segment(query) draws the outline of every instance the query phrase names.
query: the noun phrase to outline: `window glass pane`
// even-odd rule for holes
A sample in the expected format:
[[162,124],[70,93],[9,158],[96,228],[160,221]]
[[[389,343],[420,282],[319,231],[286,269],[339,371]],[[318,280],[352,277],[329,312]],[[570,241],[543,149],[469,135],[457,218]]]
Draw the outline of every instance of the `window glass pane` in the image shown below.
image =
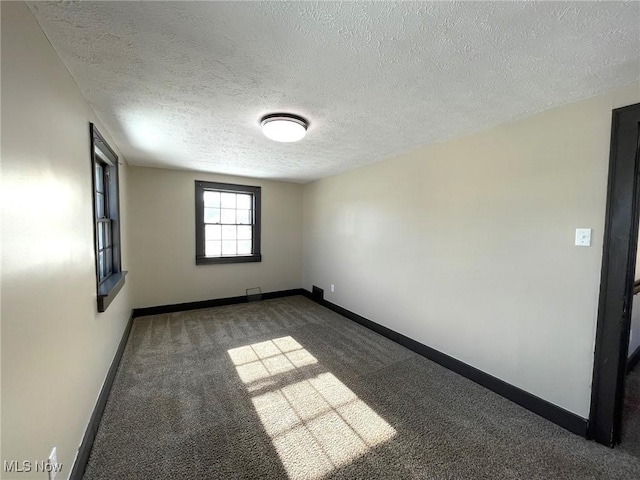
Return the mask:
[[220,203],[220,192],[206,191],[204,193],[204,203],[205,207],[218,207],[219,209]]
[[104,194],[100,193],[96,193],[96,214],[97,218],[104,218],[105,216],[104,201]]
[[105,277],[111,274],[113,270],[112,259],[112,249],[108,249],[104,251],[105,257]]
[[204,210],[204,219],[205,223],[220,223],[220,209],[218,208],[209,208],[205,207]]
[[208,241],[219,240],[221,239],[221,226],[219,225],[205,225],[205,241],[210,242]]
[[95,190],[99,192],[104,192],[103,177],[103,169],[101,165],[97,163],[96,162],[94,170],[95,176]]
[[105,247],[111,247],[112,244],[111,239],[111,223],[109,222],[107,223],[103,223],[104,227],[104,242],[103,242]]
[[231,209],[222,209],[221,223],[226,224],[235,224],[236,222],[236,211]]
[[238,243],[238,249],[237,253],[240,255],[250,255],[252,252],[252,244],[251,240],[240,240],[236,243]]
[[251,222],[251,211],[249,210],[238,210],[236,211],[237,215],[237,223],[240,224],[250,224]]
[[98,239],[98,248],[101,249],[104,247],[104,225],[102,222],[98,222],[97,227],[98,225],[98,231],[97,235]]
[[103,279],[105,276],[105,254],[103,250],[102,252],[100,252],[98,257],[99,261],[98,269],[99,275],[99,279]]
[[247,209],[247,210],[252,208],[252,195],[242,194],[237,194],[237,204],[236,208],[239,209]]
[[234,240],[226,240],[222,242],[222,254],[225,255],[236,255],[236,241]]
[[220,256],[221,254],[221,248],[222,242],[220,241],[207,241],[205,244],[205,255],[208,256]]
[[252,227],[250,226],[238,226],[237,229],[237,238],[240,239],[247,240],[251,240],[252,236]]
[[232,193],[221,193],[221,204],[222,208],[226,208],[235,209],[236,207],[236,194]]
[[225,225],[223,226],[222,227],[222,239],[225,240],[234,240],[237,238],[236,231],[236,226],[232,225]]

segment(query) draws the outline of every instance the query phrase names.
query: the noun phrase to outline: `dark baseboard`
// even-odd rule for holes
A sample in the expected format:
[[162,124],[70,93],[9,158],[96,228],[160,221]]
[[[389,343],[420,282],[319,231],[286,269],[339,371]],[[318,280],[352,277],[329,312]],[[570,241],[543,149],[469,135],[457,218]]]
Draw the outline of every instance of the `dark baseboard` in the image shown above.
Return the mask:
[[115,377],[119,365],[132,327],[134,317],[132,312],[126,326],[112,362],[108,371],[93,412],[91,416],[76,458],[69,477],[70,480],[81,480],[84,474],[95,438]]
[[484,387],[489,389],[502,396],[575,434],[586,436],[587,432],[588,420],[577,415],[521,389],[441,352],[423,344],[337,305],[315,296],[307,290],[303,290],[303,294],[307,297],[345,317],[366,327],[458,374],[467,378]]
[[628,359],[627,362],[627,366],[626,373],[628,374],[640,361],[640,346],[639,346]]
[[[231,297],[192,302],[141,308],[135,308],[133,311],[133,318],[144,316],[163,314],[186,311],[199,309],[216,307],[236,304],[247,303],[257,297],[257,295]],[[292,289],[281,291],[263,293],[259,295],[261,300],[271,299],[297,295],[305,295],[305,290],[301,289]]]

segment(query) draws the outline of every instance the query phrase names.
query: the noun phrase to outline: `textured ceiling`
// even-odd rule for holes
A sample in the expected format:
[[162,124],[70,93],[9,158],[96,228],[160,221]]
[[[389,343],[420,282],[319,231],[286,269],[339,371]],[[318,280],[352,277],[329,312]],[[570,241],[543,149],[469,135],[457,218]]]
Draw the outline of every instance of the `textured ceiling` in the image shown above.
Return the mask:
[[[630,83],[640,78],[640,3],[492,2],[463,3],[399,2],[87,2],[29,3],[30,9],[130,164],[206,171],[305,182],[371,163],[414,148],[473,132]],[[306,139],[296,144],[278,144],[263,137],[258,123],[263,115],[283,111],[304,115],[311,123]]]

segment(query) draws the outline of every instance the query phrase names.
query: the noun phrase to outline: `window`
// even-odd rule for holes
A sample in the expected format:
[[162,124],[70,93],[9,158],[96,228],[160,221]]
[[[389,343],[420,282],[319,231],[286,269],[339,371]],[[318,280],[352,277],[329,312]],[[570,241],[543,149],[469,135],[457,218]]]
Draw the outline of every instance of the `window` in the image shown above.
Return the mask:
[[261,261],[260,240],[261,187],[239,185],[200,181],[195,181],[196,231],[196,264],[256,262]]
[[104,312],[124,283],[124,278],[127,272],[121,271],[119,204],[118,171],[118,157],[100,134],[94,125],[90,123],[94,221],[95,256],[98,311]]

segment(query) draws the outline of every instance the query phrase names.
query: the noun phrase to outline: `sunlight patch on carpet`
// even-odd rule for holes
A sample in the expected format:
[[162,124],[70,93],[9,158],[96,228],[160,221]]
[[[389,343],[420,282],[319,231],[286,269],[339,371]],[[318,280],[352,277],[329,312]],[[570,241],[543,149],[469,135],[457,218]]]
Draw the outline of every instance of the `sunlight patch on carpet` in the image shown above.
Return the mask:
[[[270,437],[290,479],[318,479],[366,454],[370,449],[387,441],[396,435],[396,431],[332,373],[326,372],[253,396],[252,402],[266,432]],[[289,336],[232,349],[227,352],[236,367],[237,373],[250,392],[258,391],[263,392],[271,377],[303,367],[318,364],[317,360],[294,339]]]

